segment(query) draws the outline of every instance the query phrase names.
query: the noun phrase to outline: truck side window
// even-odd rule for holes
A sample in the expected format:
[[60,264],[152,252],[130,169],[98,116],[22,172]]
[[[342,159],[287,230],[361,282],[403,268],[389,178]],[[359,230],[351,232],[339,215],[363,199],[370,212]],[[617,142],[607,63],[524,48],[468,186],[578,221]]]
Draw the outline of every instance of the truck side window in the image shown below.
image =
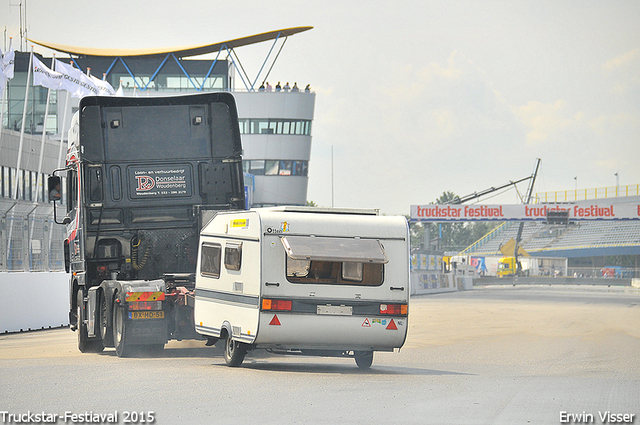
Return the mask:
[[76,207],[77,199],[77,172],[74,170],[69,170],[67,178],[67,211],[69,212],[73,211]]
[[228,243],[225,247],[225,268],[228,270],[232,270],[236,271],[240,270],[241,266],[242,252],[242,244],[232,243]]
[[201,261],[200,272],[202,276],[208,277],[219,278],[220,276],[221,254],[221,245],[217,244],[203,243],[201,251]]
[[88,167],[89,195],[90,202],[91,201],[97,202],[102,201],[102,178],[101,174],[102,172],[100,167]]

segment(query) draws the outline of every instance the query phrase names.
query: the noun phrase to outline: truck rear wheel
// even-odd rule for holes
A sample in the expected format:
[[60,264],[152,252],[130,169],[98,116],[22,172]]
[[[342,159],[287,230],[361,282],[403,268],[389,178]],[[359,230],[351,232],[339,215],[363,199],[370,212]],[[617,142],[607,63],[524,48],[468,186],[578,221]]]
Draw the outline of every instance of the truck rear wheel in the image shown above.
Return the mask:
[[101,339],[89,339],[88,334],[87,327],[85,323],[85,313],[83,292],[80,288],[77,293],[77,321],[78,343],[78,348],[81,353],[97,353],[103,351],[104,347]]
[[236,367],[242,364],[247,351],[247,348],[245,344],[238,342],[233,340],[231,334],[227,334],[225,346],[225,361],[228,366],[232,367]]
[[146,353],[152,356],[158,356],[162,355],[164,348],[164,344],[147,344],[149,345],[144,345],[142,346]]
[[112,326],[109,326],[109,314],[107,301],[103,292],[100,296],[99,323],[100,333],[104,347],[113,347],[113,333]]
[[125,313],[123,308],[117,306],[113,308],[113,341],[118,357],[127,357],[130,352],[130,348],[128,344],[126,344],[126,332]]
[[371,367],[373,360],[373,351],[368,351],[364,352],[355,352],[354,355],[355,361],[357,365],[360,369],[368,369]]

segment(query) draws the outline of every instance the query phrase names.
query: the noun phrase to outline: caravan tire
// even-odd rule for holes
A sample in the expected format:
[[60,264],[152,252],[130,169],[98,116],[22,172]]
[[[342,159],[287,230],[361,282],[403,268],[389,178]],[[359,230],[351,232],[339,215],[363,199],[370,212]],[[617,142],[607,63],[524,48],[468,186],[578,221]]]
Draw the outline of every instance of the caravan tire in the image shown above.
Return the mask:
[[354,355],[355,361],[357,365],[360,369],[368,369],[371,367],[373,360],[373,351],[368,351],[364,352],[355,352]]
[[236,367],[241,365],[243,361],[247,351],[246,345],[239,342],[233,340],[231,334],[227,334],[225,345],[225,362],[228,366],[232,367]]

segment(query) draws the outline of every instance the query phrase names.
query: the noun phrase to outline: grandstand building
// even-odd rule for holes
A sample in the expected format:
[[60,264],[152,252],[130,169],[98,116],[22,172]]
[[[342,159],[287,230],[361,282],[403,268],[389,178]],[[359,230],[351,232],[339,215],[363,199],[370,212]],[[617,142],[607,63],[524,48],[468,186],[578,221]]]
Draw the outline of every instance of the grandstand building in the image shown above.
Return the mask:
[[[252,206],[306,205],[311,142],[311,134],[315,103],[315,95],[304,82],[291,75],[282,75],[282,89],[276,89],[277,78],[266,88],[271,77],[269,73],[288,37],[308,30],[313,27],[294,27],[212,44],[201,45],[180,49],[160,49],[139,51],[78,48],[31,40],[35,43],[61,53],[57,58],[95,76],[101,76],[116,89],[121,86],[125,96],[162,96],[215,91],[232,91],[236,100],[242,137],[245,183]],[[38,271],[59,270],[63,268],[63,260],[56,248],[61,242],[61,226],[52,225],[52,209],[45,197],[43,182],[53,170],[62,166],[66,151],[66,135],[73,113],[78,109],[79,99],[71,97],[64,91],[55,92],[33,84],[33,78],[29,79],[29,52],[15,52],[15,77],[8,82],[0,108],[2,112],[0,143],[0,271]],[[260,42],[273,43],[257,76],[248,76],[240,63],[236,49]],[[52,59],[36,55],[47,66],[51,66]],[[291,86],[284,87],[287,77]],[[48,95],[49,109],[45,119]],[[27,80],[29,88],[25,103]],[[203,59],[207,54],[216,58]]]
[[[568,259],[568,275],[584,277],[615,277],[636,278],[640,277],[640,220],[594,220],[592,221],[577,221],[566,224],[551,224],[539,222],[525,222],[522,233],[520,246],[532,257],[560,257]],[[499,257],[503,255],[499,249],[518,234],[519,222],[505,222],[459,254],[463,256],[476,257]],[[591,194],[601,194],[597,201],[604,204],[627,203],[639,203],[638,185],[598,190],[591,190]],[[587,200],[587,194],[581,195],[568,191],[539,194],[538,199],[546,199],[551,202],[570,202],[578,204]]]

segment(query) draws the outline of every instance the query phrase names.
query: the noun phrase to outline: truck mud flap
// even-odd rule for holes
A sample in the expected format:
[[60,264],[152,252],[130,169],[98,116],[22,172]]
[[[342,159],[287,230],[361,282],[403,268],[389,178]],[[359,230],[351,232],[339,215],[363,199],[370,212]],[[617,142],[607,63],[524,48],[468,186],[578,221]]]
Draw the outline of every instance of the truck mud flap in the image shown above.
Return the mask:
[[159,344],[163,344],[167,342],[168,330],[168,325],[166,320],[135,320],[127,319],[126,324],[127,330],[125,343],[133,345]]

